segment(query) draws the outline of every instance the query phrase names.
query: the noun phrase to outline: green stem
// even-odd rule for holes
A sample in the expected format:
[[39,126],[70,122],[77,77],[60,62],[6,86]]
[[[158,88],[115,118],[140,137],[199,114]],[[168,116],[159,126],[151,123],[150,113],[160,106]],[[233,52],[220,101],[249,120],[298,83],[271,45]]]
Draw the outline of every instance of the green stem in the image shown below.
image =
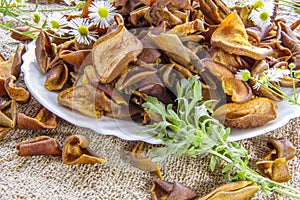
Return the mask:
[[[260,175],[249,167],[246,168],[242,167],[242,165],[238,163],[238,164],[234,166],[237,167],[239,170],[247,172],[248,176],[249,178],[249,176],[257,179],[259,183],[266,182],[276,185],[276,187],[274,187],[274,191],[278,192],[278,193],[292,197],[298,199],[300,199],[300,191],[295,189],[292,187],[276,182],[264,177]],[[206,152],[209,153],[210,153],[220,158],[228,163],[232,163],[233,161],[229,158],[211,149]],[[289,190],[290,191],[283,190],[282,188]],[[250,177],[249,179],[251,179]],[[246,177],[247,179],[247,176]]]
[[300,4],[297,3],[292,1],[285,0],[281,0],[279,1],[284,2],[290,4],[291,4],[298,7],[300,6]]
[[24,34],[24,33],[14,29],[7,26],[5,26],[0,23],[0,27],[2,27],[3,28],[11,31],[22,35],[25,35],[33,39],[35,38],[32,34],[28,33],[29,34]]

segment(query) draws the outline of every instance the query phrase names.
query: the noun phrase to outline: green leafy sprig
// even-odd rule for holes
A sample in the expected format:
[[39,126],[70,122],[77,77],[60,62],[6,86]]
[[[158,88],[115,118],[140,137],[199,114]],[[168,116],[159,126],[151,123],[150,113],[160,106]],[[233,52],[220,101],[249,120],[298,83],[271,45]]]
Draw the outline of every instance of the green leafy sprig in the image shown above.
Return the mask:
[[249,156],[247,150],[236,142],[228,142],[227,139],[231,130],[225,127],[218,121],[211,117],[211,109],[210,108],[212,101],[202,101],[201,85],[197,75],[188,79],[183,80],[177,84],[177,110],[174,112],[174,105],[170,104],[166,106],[155,98],[149,96],[147,100],[143,105],[148,111],[160,115],[162,120],[154,123],[148,126],[150,134],[155,132],[154,137],[162,141],[163,146],[150,149],[150,156],[153,161],[157,162],[167,158],[169,156],[174,155],[178,157],[185,156],[190,156],[194,157],[200,154],[211,154],[210,165],[210,169],[214,170],[217,163],[222,163],[223,168],[222,171],[226,176],[232,180],[249,180],[259,184],[264,192],[268,194],[275,192],[294,198],[300,199],[300,192],[294,188],[271,180],[262,176],[255,171],[248,167]]

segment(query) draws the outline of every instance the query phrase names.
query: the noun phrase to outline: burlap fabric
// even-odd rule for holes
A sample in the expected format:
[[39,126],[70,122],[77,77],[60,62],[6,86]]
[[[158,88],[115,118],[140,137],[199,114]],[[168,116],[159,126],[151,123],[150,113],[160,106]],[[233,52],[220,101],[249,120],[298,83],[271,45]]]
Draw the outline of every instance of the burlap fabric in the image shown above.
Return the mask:
[[[131,163],[129,157],[130,151],[136,142],[125,141],[113,136],[104,136],[96,133],[88,129],[78,127],[67,122],[62,119],[58,119],[58,126],[55,130],[35,131],[20,130],[16,129],[9,132],[4,138],[0,139],[0,199],[150,199],[150,189],[152,185],[152,180],[158,177],[154,174],[143,171],[134,167]],[[83,134],[89,136],[92,142],[90,147],[100,155],[108,159],[106,164],[68,166],[63,163],[61,158],[52,156],[20,157],[15,147],[17,143],[27,139],[42,135],[46,135],[55,138],[62,144],[66,138],[73,134]],[[172,182],[177,181],[190,187],[197,192],[198,196],[204,195],[216,187],[227,181],[219,171],[211,172],[209,169],[209,158],[206,156],[200,156],[196,158],[190,158],[186,157],[180,158],[171,157],[160,163],[163,179]],[[287,184],[292,186],[300,190],[299,136],[300,118],[292,120],[285,126],[261,136],[250,139],[239,141],[249,152],[251,156],[250,166],[256,170],[255,162],[261,160],[263,156],[269,150],[265,143],[270,138],[278,138],[287,137],[297,148],[297,156],[292,160],[288,162],[292,178]],[[0,53],[7,58],[12,55],[18,42],[10,38],[7,30],[0,29]],[[39,107],[39,103],[32,98],[28,104],[23,105],[19,105],[18,110],[29,115]],[[265,196],[260,190],[253,199],[290,199],[279,195]],[[289,10],[280,10],[280,16],[289,16],[289,19],[297,19],[297,15],[291,16]],[[18,84],[23,85],[22,76]],[[56,5],[48,5],[51,7]]]

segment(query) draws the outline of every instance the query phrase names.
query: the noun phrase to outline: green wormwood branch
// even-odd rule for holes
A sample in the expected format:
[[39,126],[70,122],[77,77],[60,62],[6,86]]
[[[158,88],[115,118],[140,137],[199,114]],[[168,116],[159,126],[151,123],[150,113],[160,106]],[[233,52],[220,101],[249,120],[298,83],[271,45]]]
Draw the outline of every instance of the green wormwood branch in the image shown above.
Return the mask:
[[249,180],[259,184],[264,192],[268,194],[275,192],[294,198],[300,199],[300,192],[294,188],[271,180],[262,176],[248,167],[249,156],[247,150],[245,149],[236,142],[226,142],[231,130],[210,116],[211,111],[210,107],[213,101],[202,101],[202,90],[198,75],[188,79],[184,79],[176,85],[177,95],[177,110],[173,111],[174,105],[170,104],[166,106],[156,98],[148,96],[147,102],[142,105],[150,112],[158,114],[162,120],[149,125],[147,132],[151,133],[156,138],[162,140],[163,146],[150,149],[150,156],[153,162],[158,162],[172,155],[179,157],[184,156],[190,156],[194,157],[200,154],[206,153],[211,155],[210,164],[210,169],[214,170],[217,163],[224,163],[222,171],[230,180]]

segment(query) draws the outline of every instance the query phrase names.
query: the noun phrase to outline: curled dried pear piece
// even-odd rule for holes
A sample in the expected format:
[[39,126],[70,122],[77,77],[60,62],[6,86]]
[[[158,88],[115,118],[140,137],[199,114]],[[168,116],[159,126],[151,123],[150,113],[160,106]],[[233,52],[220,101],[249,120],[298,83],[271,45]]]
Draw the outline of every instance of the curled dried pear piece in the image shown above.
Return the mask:
[[225,93],[231,96],[231,100],[236,103],[242,103],[247,102],[251,99],[252,95],[252,91],[250,87],[246,82],[239,80],[235,79],[235,75],[225,66],[219,63],[216,63],[210,59],[205,58],[201,60],[202,63],[205,68],[219,80],[222,82],[222,87]]
[[253,99],[248,102],[240,104],[236,103],[229,103],[218,107],[212,115],[212,117],[224,123],[225,126],[237,128],[249,128],[254,127],[261,126],[272,120],[276,119],[277,115],[277,105],[267,98],[260,97]]
[[10,59],[6,60],[5,59],[1,57],[2,58],[1,60],[3,61],[0,61],[0,78],[6,79],[7,78],[11,75],[11,67],[13,63],[14,60],[12,56]]
[[[288,160],[290,160],[294,158],[296,154],[296,149],[292,143],[288,140],[285,138],[281,138],[283,139],[269,139],[268,143],[267,144],[269,147],[270,145],[272,149],[273,147],[272,151],[275,150],[276,154],[275,155],[276,157],[274,158],[285,158]],[[266,156],[269,157],[274,157],[274,155],[272,156]],[[265,157],[265,160],[269,160],[271,159],[266,159]],[[270,153],[272,154],[274,153]]]
[[143,151],[144,147],[144,142],[138,142],[134,148],[133,147],[131,156],[132,162],[132,164],[136,167],[144,171],[150,172],[154,172],[160,177],[158,178],[162,178],[159,164],[151,161],[150,159],[146,157]]
[[16,87],[14,82],[16,81],[16,77],[15,77],[11,75],[11,76],[6,79],[5,82],[5,89],[10,98],[18,102],[19,103],[25,103],[29,101],[31,96],[29,92],[25,88],[17,87]]
[[17,78],[18,79],[20,74],[21,68],[21,64],[23,63],[22,58],[22,56],[26,50],[25,49],[25,45],[23,43],[19,43],[16,49],[16,51],[13,57],[13,62],[11,68],[11,74]]
[[1,127],[0,125],[0,139],[6,135],[11,129],[12,128]]
[[217,0],[199,0],[200,5],[200,9],[203,13],[205,18],[205,21],[209,23],[210,24],[218,24],[222,22],[225,17],[226,16],[231,12],[230,10],[223,1]]
[[0,97],[7,96],[7,92],[5,88],[5,79],[0,76]]
[[142,42],[138,40],[135,36],[126,29],[124,23],[122,16],[116,15],[115,17],[118,23],[118,26],[116,30],[105,35],[101,37],[97,40],[93,46],[92,53],[92,58],[93,64],[100,79],[101,83],[109,83],[121,74],[127,69],[128,64],[132,61],[136,60],[137,56],[142,52],[143,48]]
[[299,37],[297,37],[296,33],[291,30],[290,27],[281,21],[279,22],[278,23],[278,29],[279,33],[277,33],[282,45],[287,48],[291,50],[292,54],[291,62],[293,62],[294,63],[296,67],[295,70],[296,70],[300,69],[300,41]]
[[244,61],[241,57],[233,54],[230,54],[223,50],[218,48],[212,48],[209,50],[213,61],[217,63],[219,63],[227,67],[231,72],[235,73],[240,70],[242,69],[246,69],[250,70],[250,65]]
[[[17,114],[17,105],[15,101],[13,99],[12,101],[6,102],[2,102],[0,105],[0,126],[2,126],[10,128],[14,128],[16,124]],[[3,131],[5,131],[4,128]]]
[[63,50],[60,52],[59,53],[59,58],[63,59],[65,62],[70,64],[76,68],[81,67],[83,62],[89,62],[84,60],[87,59],[89,59],[88,54],[89,56],[92,52],[91,49],[84,49],[82,50],[73,51],[71,50]]
[[41,71],[45,74],[48,69],[48,62],[53,52],[52,51],[51,42],[49,37],[46,32],[41,31],[35,43],[36,44],[35,53],[38,65]]
[[248,41],[248,36],[244,25],[239,16],[234,12],[233,12],[225,18],[214,32],[211,38],[211,45],[222,49],[227,52],[231,54],[239,55],[243,56],[247,56],[256,60],[261,60],[265,58],[272,53],[272,48],[262,48],[254,46]]
[[151,197],[152,200],[175,200],[173,199],[180,200],[186,200],[193,199],[196,197],[196,193],[188,187],[183,185],[180,183],[175,181],[174,183],[170,183],[162,180],[153,180],[152,183],[153,183],[152,187],[150,191]]
[[55,129],[57,126],[56,116],[45,108],[42,108],[38,110],[36,114],[35,113],[32,117],[26,116],[26,115],[22,113],[18,113],[17,123],[17,127],[20,129],[34,130],[51,129]]
[[62,89],[65,85],[68,79],[68,67],[64,64],[63,63],[54,67],[47,72],[46,79],[44,84],[45,88],[49,90],[50,91],[57,91]]
[[62,153],[61,147],[55,139],[48,136],[40,136],[29,140],[23,141],[20,143],[16,145],[16,149],[19,150],[19,155],[22,156],[27,156],[46,155],[61,155]]
[[165,53],[174,61],[185,67],[190,70],[190,71],[199,73],[203,71],[203,67],[202,67],[200,59],[196,54],[186,47],[184,46],[179,37],[175,34],[171,34],[161,33],[160,35],[156,35],[149,33],[148,34],[148,35],[151,39],[158,47],[161,50]]
[[[163,22],[165,22],[171,26],[182,24],[182,20],[180,18],[173,14],[171,10],[174,10],[171,7],[168,8],[167,4],[171,5],[172,3],[172,1],[168,0],[158,0],[145,12],[144,17],[151,25],[156,26],[160,25]],[[188,1],[184,1],[184,2],[188,3]]]
[[233,182],[225,184],[217,188],[205,196],[198,199],[199,200],[246,200],[250,198],[259,190],[259,186],[254,183],[250,181],[235,181],[237,182]]
[[173,28],[166,33],[173,34],[189,34],[200,33],[208,31],[205,27],[203,21],[199,19],[196,19],[196,20],[184,23],[184,24],[177,25]]
[[61,92],[57,97],[58,103],[63,106],[75,111],[79,112],[84,115],[93,118],[99,118],[103,116],[103,108],[101,107],[97,107],[95,104],[95,92],[96,88],[94,88],[89,85],[80,85],[72,87],[71,87]]
[[106,162],[106,160],[102,158],[101,158],[97,155],[90,149],[88,147],[89,143],[90,145],[90,140],[87,136],[81,135],[73,135],[69,137],[68,137],[65,142],[63,148],[62,155],[63,163],[70,165],[83,164],[91,164],[102,163]]
[[266,160],[257,162],[256,164],[260,173],[265,176],[269,178],[274,181],[279,182],[286,182],[290,180],[290,175],[288,167],[286,158],[278,158],[273,161],[270,161]]

